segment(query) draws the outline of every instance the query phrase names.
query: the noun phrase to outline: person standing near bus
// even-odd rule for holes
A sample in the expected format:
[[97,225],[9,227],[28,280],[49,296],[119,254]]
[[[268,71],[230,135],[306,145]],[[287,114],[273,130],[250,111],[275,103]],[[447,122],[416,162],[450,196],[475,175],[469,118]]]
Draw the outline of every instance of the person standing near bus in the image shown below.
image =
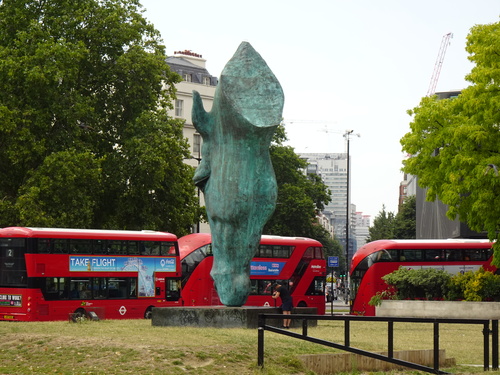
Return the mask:
[[[272,297],[274,299],[281,298],[282,303],[280,307],[284,315],[290,315],[293,308],[293,300],[291,295],[287,287],[278,282],[275,285],[275,290]],[[291,319],[285,317],[282,328],[290,329]]]

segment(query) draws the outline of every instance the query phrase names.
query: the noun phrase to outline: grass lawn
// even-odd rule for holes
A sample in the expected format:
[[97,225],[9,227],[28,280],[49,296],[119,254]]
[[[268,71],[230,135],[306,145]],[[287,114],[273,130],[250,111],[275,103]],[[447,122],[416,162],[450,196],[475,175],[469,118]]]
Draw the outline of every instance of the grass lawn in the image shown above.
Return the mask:
[[[257,329],[225,329],[207,328],[153,327],[150,320],[105,320],[96,322],[86,321],[80,323],[58,322],[36,322],[26,323],[0,322],[0,374],[157,374],[260,374],[264,375],[313,374],[303,367],[296,355],[333,352],[332,350],[315,344],[299,341],[269,332],[265,332],[265,366],[263,370],[257,367]],[[440,346],[447,351],[447,357],[455,357],[457,368],[443,370],[455,373],[481,373],[483,360],[481,325],[440,325]],[[395,323],[395,350],[432,349],[433,339],[433,328],[431,324]],[[382,351],[386,349],[386,323],[370,322],[352,322],[351,327],[351,345],[366,350]],[[343,344],[343,326],[341,322],[318,321],[318,327],[309,328],[309,335]],[[396,372],[402,374],[421,374],[415,370]],[[492,371],[487,374],[500,374]]]

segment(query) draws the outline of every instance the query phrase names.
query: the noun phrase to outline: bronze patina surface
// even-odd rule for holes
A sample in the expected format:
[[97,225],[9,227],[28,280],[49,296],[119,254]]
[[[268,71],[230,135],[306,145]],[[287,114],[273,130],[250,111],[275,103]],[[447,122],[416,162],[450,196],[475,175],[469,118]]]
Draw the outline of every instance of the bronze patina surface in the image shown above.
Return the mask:
[[250,263],[258,247],[263,227],[274,211],[277,194],[276,180],[269,153],[269,148],[274,131],[281,121],[284,102],[283,91],[278,81],[266,63],[248,42],[243,42],[223,70],[215,94],[212,110],[208,113],[204,109],[200,95],[195,90],[192,114],[193,124],[203,138],[202,159],[193,180],[204,191],[206,207],[212,235],[212,245],[214,262],[211,274],[214,280],[221,302],[227,306],[240,306],[244,304],[250,291]]

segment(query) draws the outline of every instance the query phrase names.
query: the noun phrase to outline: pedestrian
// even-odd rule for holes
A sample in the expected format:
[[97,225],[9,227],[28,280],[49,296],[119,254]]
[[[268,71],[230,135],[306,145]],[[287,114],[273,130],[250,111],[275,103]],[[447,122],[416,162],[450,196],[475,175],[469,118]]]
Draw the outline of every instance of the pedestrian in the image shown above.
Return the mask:
[[[276,299],[280,298],[282,303],[280,307],[284,315],[290,315],[293,308],[293,300],[291,295],[287,287],[283,285],[280,281],[275,284],[274,292],[272,298]],[[290,327],[291,319],[287,318],[283,319],[283,324],[282,328],[289,329]]]

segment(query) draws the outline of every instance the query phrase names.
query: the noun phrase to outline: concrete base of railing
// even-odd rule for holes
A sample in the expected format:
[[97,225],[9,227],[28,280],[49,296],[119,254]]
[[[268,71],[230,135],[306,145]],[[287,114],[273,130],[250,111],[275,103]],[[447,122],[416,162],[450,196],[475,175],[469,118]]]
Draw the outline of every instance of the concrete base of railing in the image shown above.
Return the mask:
[[[264,307],[253,307],[249,306],[237,307],[215,306],[205,307],[173,307],[153,308],[152,315],[152,326],[178,326],[201,327],[230,328],[258,328],[258,314],[280,314],[278,308]],[[298,307],[293,309],[292,314],[317,314],[317,308],[309,307]],[[265,324],[281,327],[284,322],[280,319],[268,319]],[[303,321],[299,320],[292,320],[292,327],[301,327]],[[308,327],[317,326],[317,320],[308,320]]]
[[384,300],[381,305],[376,307],[376,316],[393,317],[439,318],[478,319],[492,319],[496,320],[500,318],[500,302],[477,302],[455,301],[431,301],[409,300]]

